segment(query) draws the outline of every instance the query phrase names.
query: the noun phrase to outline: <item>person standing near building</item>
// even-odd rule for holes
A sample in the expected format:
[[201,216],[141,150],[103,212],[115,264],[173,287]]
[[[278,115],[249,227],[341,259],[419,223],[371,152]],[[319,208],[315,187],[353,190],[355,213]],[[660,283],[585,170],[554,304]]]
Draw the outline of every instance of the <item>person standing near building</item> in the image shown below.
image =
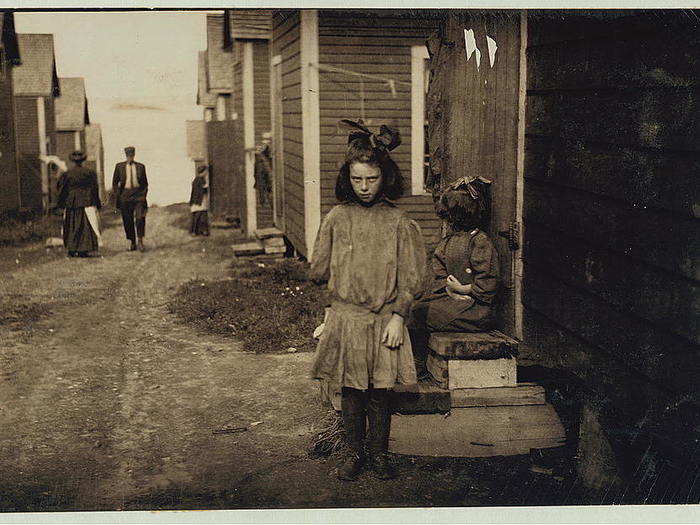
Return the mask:
[[63,241],[69,257],[87,257],[90,252],[97,252],[100,244],[99,211],[101,206],[96,172],[82,166],[87,157],[83,151],[75,151],[69,156],[74,166],[61,174],[58,181],[57,207],[65,209],[63,227]]
[[116,164],[113,177],[113,192],[116,209],[120,210],[127,239],[131,242],[130,251],[145,251],[143,242],[146,224],[148,183],[145,166],[135,161],[135,148],[131,146],[125,148],[126,161]]
[[209,199],[207,173],[208,167],[204,165],[198,167],[196,176],[193,181],[190,199],[191,223],[190,230],[190,234],[194,236],[198,235],[209,236],[208,212],[209,206]]

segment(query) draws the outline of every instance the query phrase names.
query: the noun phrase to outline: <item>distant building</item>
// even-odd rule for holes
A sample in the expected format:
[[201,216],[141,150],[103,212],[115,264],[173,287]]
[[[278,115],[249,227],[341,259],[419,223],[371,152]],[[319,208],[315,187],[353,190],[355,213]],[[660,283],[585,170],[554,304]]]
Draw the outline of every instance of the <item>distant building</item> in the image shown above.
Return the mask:
[[104,151],[101,125],[96,123],[91,123],[85,127],[85,146],[87,157],[86,165],[97,173],[101,202],[107,202],[107,195],[105,183],[104,156]]
[[251,235],[256,229],[272,226],[273,220],[273,208],[271,204],[261,204],[255,188],[255,147],[261,142],[262,134],[271,131],[270,92],[270,41],[272,37],[272,11],[263,9],[227,9],[224,16],[223,32],[224,48],[233,54],[233,89],[231,97],[233,115],[239,118],[243,133],[242,139],[245,175],[245,224],[247,233]]
[[195,173],[198,168],[206,163],[206,128],[204,120],[197,120],[195,121],[186,121],[187,155],[194,163]]
[[[86,150],[86,127],[89,123],[88,103],[86,95],[85,82],[83,78],[59,78],[60,96],[55,99],[56,145],[55,154],[62,160],[70,165],[69,157],[72,152],[78,150]],[[57,177],[54,173],[51,182],[51,201],[53,202],[55,195],[54,189]]]
[[203,121],[209,121],[214,119],[217,103],[216,95],[210,93],[208,89],[207,70],[207,51],[198,51],[198,75],[197,96],[196,103],[203,108]]
[[20,57],[17,36],[15,32],[13,12],[1,12],[0,17],[0,215],[10,212],[16,212],[20,206],[20,189],[19,170],[17,154],[17,144],[15,128],[15,116],[12,69],[20,64]]
[[40,156],[54,154],[56,149],[54,99],[60,95],[60,88],[56,70],[53,35],[49,34],[18,34],[19,50],[23,63],[13,69],[13,87],[15,95],[15,116],[20,177],[21,207],[37,211],[48,211],[49,201],[49,178],[48,167],[40,161]]

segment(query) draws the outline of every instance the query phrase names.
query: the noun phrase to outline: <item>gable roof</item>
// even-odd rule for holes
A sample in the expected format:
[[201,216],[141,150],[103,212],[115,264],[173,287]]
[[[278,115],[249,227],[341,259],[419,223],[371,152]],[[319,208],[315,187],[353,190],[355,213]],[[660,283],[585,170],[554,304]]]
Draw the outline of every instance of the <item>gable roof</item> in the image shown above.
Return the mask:
[[272,35],[272,10],[266,9],[226,9],[224,22],[224,43],[226,47],[232,45],[233,41],[237,39],[270,39]]
[[101,125],[97,123],[88,125],[85,129],[86,135],[86,153],[88,160],[96,160],[101,153],[103,148],[102,134]]
[[82,131],[89,122],[89,117],[85,86],[85,82],[83,78],[61,78],[59,81],[61,95],[55,99],[56,130],[61,131]]
[[224,15],[207,15],[207,88],[212,93],[231,93],[233,89],[233,56],[231,52],[224,49]]
[[14,67],[13,72],[14,94],[20,96],[58,96],[60,92],[55,60],[53,34],[18,34],[19,53],[22,59],[21,65]]
[[197,105],[208,107],[216,107],[216,96],[208,91],[207,72],[207,51],[199,51],[198,56],[198,72]]
[[193,160],[205,160],[205,122],[202,120],[197,120],[195,121],[186,121],[187,151],[188,156]]
[[4,49],[6,55],[12,64],[17,65],[21,64],[21,59],[19,51],[17,36],[14,24],[14,14],[10,11],[2,11],[0,18],[0,47]]

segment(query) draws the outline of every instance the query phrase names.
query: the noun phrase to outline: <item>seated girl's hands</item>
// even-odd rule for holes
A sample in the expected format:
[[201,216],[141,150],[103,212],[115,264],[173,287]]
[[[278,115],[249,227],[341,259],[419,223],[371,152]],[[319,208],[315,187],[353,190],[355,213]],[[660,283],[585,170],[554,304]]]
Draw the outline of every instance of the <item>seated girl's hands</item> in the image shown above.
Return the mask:
[[456,294],[466,295],[470,293],[472,289],[472,285],[470,284],[464,285],[452,275],[449,275],[446,280],[446,287],[449,294],[450,290]]
[[382,337],[382,343],[389,348],[396,348],[403,343],[404,333],[404,318],[397,314],[394,313],[384,330]]

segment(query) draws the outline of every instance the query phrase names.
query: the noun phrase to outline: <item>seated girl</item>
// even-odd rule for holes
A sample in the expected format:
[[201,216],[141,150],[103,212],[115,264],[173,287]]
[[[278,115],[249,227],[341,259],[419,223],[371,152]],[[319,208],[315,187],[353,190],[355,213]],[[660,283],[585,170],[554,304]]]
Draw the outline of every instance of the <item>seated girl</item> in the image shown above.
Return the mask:
[[488,216],[488,202],[485,187],[488,182],[480,178],[458,180],[442,194],[436,205],[437,214],[448,223],[452,232],[437,245],[432,260],[434,280],[430,290],[414,307],[410,327],[411,338],[420,368],[425,355],[429,332],[474,332],[487,330],[493,327],[494,317],[494,300],[496,296],[499,273],[498,255],[489,237],[482,228]]

